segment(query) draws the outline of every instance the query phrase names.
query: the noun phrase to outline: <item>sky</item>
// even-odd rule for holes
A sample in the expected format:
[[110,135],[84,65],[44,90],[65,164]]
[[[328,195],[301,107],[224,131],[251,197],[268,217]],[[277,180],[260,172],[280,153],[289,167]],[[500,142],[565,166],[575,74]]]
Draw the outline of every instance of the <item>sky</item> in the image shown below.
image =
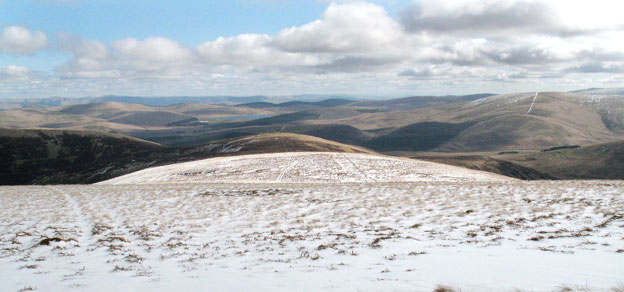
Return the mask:
[[382,0],[375,1],[281,0],[179,1],[157,0],[0,0],[0,99],[116,95],[163,96],[341,94],[378,97],[543,91],[565,91],[590,87],[624,87],[624,16],[624,2],[608,0]]

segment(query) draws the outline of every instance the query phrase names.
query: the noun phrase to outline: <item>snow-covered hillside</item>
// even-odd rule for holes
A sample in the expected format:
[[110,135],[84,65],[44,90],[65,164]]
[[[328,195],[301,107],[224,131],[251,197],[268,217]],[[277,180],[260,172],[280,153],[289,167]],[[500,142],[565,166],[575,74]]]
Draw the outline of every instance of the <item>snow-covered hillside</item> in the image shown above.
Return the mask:
[[624,181],[506,182],[462,182],[333,183],[192,184],[0,187],[0,291],[77,291],[432,291],[439,284],[459,287],[465,291],[605,291],[624,282]]
[[213,158],[146,169],[106,181],[100,184],[141,184],[166,183],[245,182],[264,183],[279,182],[316,183],[353,182],[391,182],[446,181],[450,182],[465,181],[507,181],[512,180],[504,176],[452,166],[417,160],[358,153],[301,152],[275,153]]

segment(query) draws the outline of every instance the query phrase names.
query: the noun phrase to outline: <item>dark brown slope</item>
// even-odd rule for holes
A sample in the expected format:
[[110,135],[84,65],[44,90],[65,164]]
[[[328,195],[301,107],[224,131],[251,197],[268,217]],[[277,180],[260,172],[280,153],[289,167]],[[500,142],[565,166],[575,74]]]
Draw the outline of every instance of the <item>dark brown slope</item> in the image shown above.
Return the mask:
[[409,155],[409,157],[492,172],[517,178],[530,180],[541,179],[624,179],[624,141],[618,141],[575,148],[561,149],[547,149],[539,152],[495,154],[479,153],[463,154],[441,153],[422,153]]
[[221,140],[193,147],[168,147],[134,138],[100,132],[57,130],[20,130],[0,128],[0,170],[0,185],[94,183],[138,170],[154,166],[220,156],[262,153],[308,151],[355,152],[371,152],[365,149],[309,136],[290,134],[266,134],[241,138]]
[[99,132],[95,132],[60,130],[26,130],[0,129],[0,152],[4,155],[0,156],[0,184],[7,185],[59,183],[83,183],[101,180],[145,167],[154,161],[165,148],[157,144],[133,138]]
[[546,180],[557,179],[550,174],[539,171],[535,169],[501,159],[494,158],[486,154],[468,153],[461,154],[439,153],[421,153],[410,155],[410,158],[425,160],[440,163],[458,166],[478,170],[486,171],[499,174],[524,180]]
[[547,173],[558,179],[624,179],[624,141],[618,141],[571,149],[563,149],[515,155],[503,155],[499,158],[513,163]]

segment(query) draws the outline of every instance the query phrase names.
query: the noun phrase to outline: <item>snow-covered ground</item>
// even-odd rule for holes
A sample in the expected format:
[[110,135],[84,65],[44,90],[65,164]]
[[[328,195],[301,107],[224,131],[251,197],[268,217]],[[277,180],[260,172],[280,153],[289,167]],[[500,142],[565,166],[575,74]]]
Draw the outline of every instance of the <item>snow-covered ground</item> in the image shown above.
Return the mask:
[[0,187],[0,291],[34,290],[40,291],[410,291],[432,291],[438,283],[458,287],[465,291],[552,291],[563,284],[581,290],[603,291],[624,284],[624,181],[520,182],[446,182],[345,183],[181,184]]
[[139,171],[103,182],[100,184],[142,184],[165,183],[228,182],[266,183],[271,182],[321,183],[344,182],[404,182],[433,181],[464,182],[479,181],[508,181],[513,179],[500,175],[453,166],[411,159],[358,153],[304,152],[281,153],[246,155],[214,158],[151,168]]

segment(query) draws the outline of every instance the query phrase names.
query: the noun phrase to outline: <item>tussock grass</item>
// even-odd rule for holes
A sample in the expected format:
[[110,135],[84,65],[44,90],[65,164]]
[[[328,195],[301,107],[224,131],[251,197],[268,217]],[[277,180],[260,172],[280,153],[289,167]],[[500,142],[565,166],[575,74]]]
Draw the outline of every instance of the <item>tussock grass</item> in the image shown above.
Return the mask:
[[67,241],[61,238],[55,237],[51,237],[53,238],[45,238],[41,240],[38,244],[41,245],[50,245],[51,242],[60,242]]
[[462,290],[451,286],[445,285],[437,285],[432,292],[462,292]]
[[18,292],[33,291],[37,290],[36,286],[30,285],[26,285],[24,286],[18,290]]

